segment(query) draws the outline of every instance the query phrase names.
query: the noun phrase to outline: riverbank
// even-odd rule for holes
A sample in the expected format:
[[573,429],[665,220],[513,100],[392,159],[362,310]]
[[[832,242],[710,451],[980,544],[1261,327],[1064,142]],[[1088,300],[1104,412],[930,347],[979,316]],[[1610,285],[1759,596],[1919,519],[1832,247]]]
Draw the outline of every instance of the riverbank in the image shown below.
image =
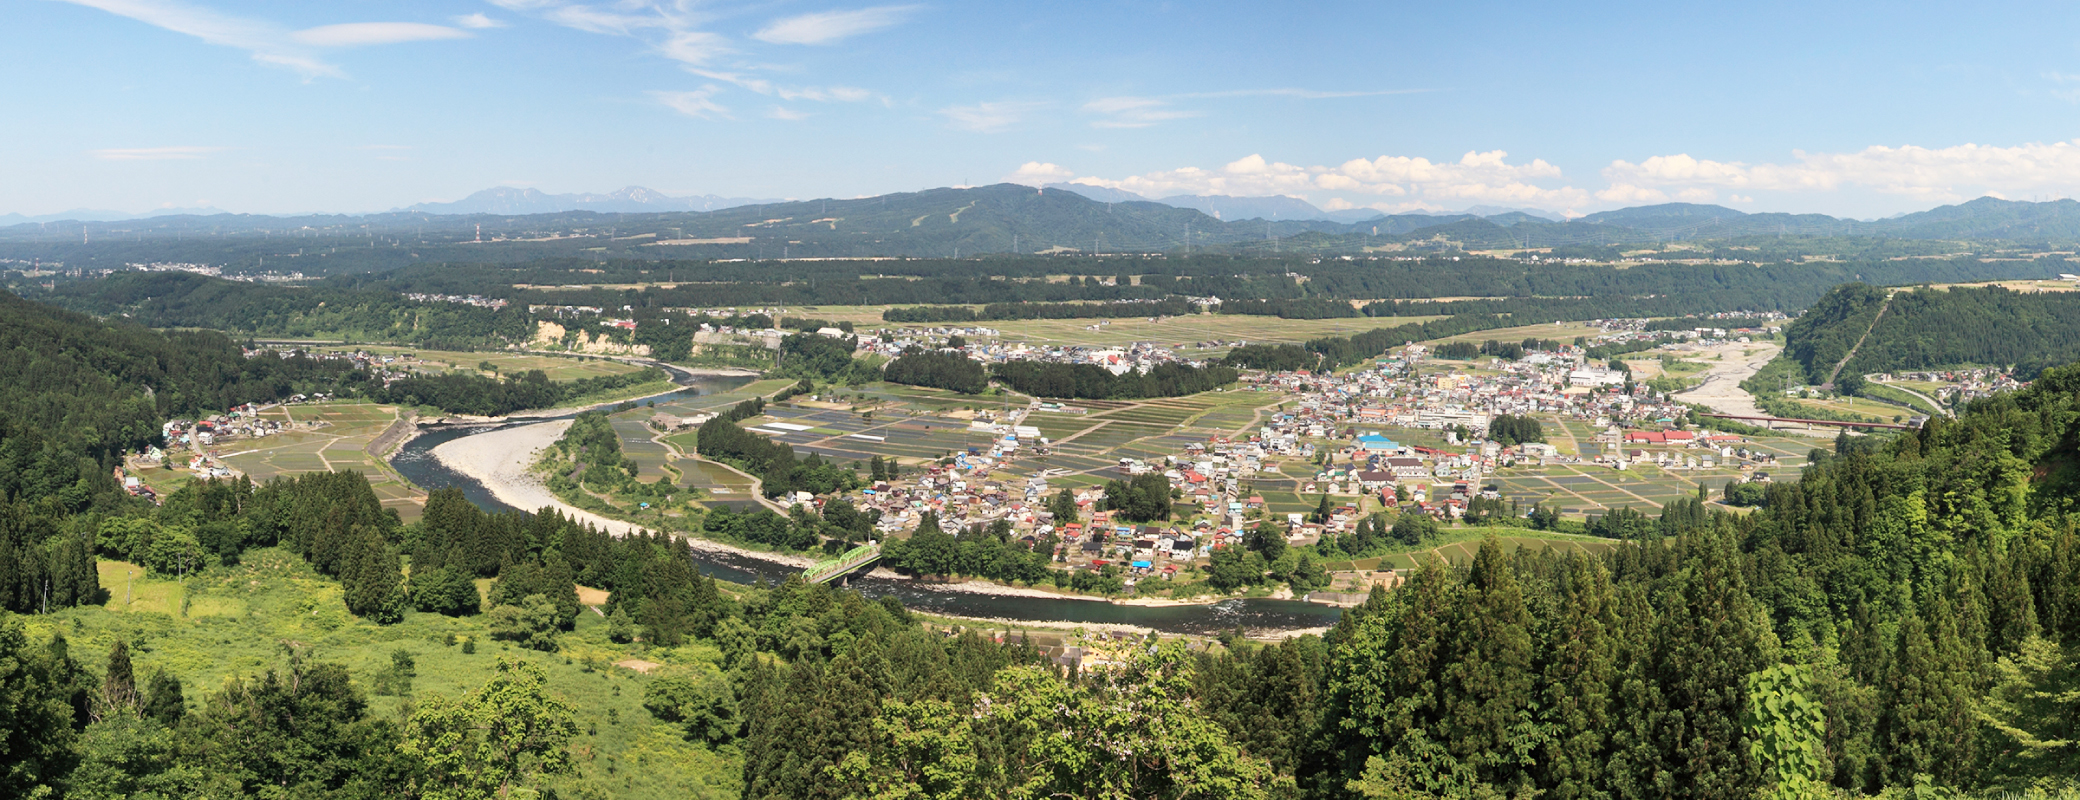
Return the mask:
[[[855,586],[876,595],[895,595],[914,610],[966,620],[968,624],[1103,629],[1159,630],[1206,635],[1239,626],[1269,639],[1323,630],[1320,614],[1291,608],[1264,610],[1255,604],[1281,602],[1270,598],[1207,597],[1178,600],[1147,598],[1117,602],[1044,588],[1007,586],[980,580],[943,583],[904,577],[884,568],[854,577]],[[542,452],[561,438],[573,421],[566,419],[522,424],[478,432],[447,431],[441,435],[455,438],[422,443],[413,460],[428,463],[447,475],[474,483],[477,501],[533,511],[549,509],[619,536],[645,527],[577,508],[557,497],[532,470]],[[813,557],[758,551],[710,540],[688,537],[697,561],[752,573],[736,580],[748,582],[761,573],[769,582],[816,563]],[[1051,619],[1025,619],[1031,614]]]
[[[555,496],[531,470],[541,453],[560,439],[573,421],[566,419],[510,427],[467,436],[443,443],[428,452],[441,464],[482,484],[494,497],[512,507],[534,511],[550,508],[578,521],[590,524],[616,536],[625,536],[647,527],[580,509]],[[685,537],[694,549],[731,554],[805,568],[817,562],[807,557],[756,551],[696,537]]]
[[[583,404],[544,410],[516,412],[505,419],[516,421],[573,415],[577,413],[627,402],[639,403],[646,400],[671,396],[685,390],[687,382],[675,376],[671,381],[672,386],[661,391],[646,393],[631,397],[589,401]],[[691,377],[760,377],[762,373],[748,370],[728,368],[703,368],[683,367],[655,361],[629,361],[665,370],[668,374],[679,373]]]

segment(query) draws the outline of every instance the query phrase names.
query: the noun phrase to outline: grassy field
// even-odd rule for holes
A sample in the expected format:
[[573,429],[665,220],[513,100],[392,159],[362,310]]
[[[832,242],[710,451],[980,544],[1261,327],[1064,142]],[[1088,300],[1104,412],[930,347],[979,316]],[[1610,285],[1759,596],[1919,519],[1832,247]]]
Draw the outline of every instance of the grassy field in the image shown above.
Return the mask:
[[[121,562],[101,561],[101,582],[111,599],[105,604],[24,618],[37,641],[62,631],[76,654],[95,668],[116,639],[128,641],[139,676],[162,668],[182,678],[191,710],[232,677],[252,675],[282,665],[287,644],[307,649],[310,659],[345,664],[363,689],[396,649],[410,651],[417,663],[414,697],[457,696],[491,678],[498,657],[519,657],[547,670],[550,691],[575,705],[580,733],[571,744],[579,773],[548,784],[566,797],[585,787],[607,796],[635,798],[731,797],[737,793],[739,757],[729,745],[718,751],[686,742],[673,726],[654,721],[641,705],[645,685],[657,675],[716,668],[720,655],[708,644],[645,650],[606,641],[605,620],[588,611],[580,613],[575,631],[561,635],[562,652],[550,654],[516,649],[490,639],[481,617],[455,618],[412,612],[399,625],[377,626],[346,614],[337,583],[312,572],[304,560],[277,549],[250,551],[239,566],[214,568],[190,579],[185,587]],[[371,716],[394,718],[410,697],[371,696]],[[648,675],[613,665],[636,657],[661,666]],[[474,655],[446,642],[451,637],[476,641]]]
[[423,509],[424,495],[401,478],[382,457],[367,451],[373,440],[398,420],[398,408],[361,401],[338,401],[322,403],[277,406],[261,413],[263,418],[281,422],[284,432],[264,437],[220,443],[215,449],[223,460],[259,483],[279,476],[321,471],[358,471],[364,474],[386,507],[395,508],[406,521],[416,521]]
[[1893,422],[1895,417],[1903,417],[1915,413],[1909,409],[1860,397],[1843,396],[1830,399],[1785,398],[1790,402],[1824,409],[1838,413],[1843,413],[1872,418],[1885,422]]
[[1601,555],[1623,544],[1618,541],[1580,535],[1506,527],[1454,527],[1445,529],[1437,540],[1398,552],[1356,560],[1325,562],[1325,568],[1333,571],[1344,572],[1416,568],[1424,558],[1441,558],[1451,563],[1463,563],[1471,560],[1485,538],[1490,535],[1496,536],[1500,545],[1507,551],[1528,547],[1544,550],[1562,550]]

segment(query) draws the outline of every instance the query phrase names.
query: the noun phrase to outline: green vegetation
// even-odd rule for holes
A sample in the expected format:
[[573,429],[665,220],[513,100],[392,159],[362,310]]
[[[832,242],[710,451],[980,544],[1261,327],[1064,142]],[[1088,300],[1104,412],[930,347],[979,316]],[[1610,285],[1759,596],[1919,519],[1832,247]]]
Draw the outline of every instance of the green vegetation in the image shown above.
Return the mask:
[[911,347],[886,365],[881,378],[893,383],[937,388],[968,394],[979,394],[987,388],[988,380],[982,365],[958,352],[929,351],[919,347]]
[[665,372],[654,367],[635,372],[578,379],[562,383],[551,382],[543,371],[534,370],[500,379],[454,373],[400,379],[371,394],[380,402],[435,406],[452,412],[485,416],[501,416],[518,410],[553,408],[583,396],[666,380]]
[[2017,366],[2024,377],[2080,356],[2080,294],[2065,292],[2018,293],[2001,287],[1925,289],[1887,293],[1864,284],[1850,284],[1838,288],[1816,303],[1813,309],[1787,329],[1786,356],[1797,362],[1809,382],[1822,383],[1839,363],[1844,377],[1873,373],[1973,365]]
[[1174,363],[1159,364],[1145,372],[1130,371],[1118,374],[1096,364],[1071,364],[1030,361],[1009,361],[994,365],[992,376],[1019,393],[1039,397],[1085,399],[1130,399],[1185,396],[1202,393],[1234,382],[1238,376],[1236,369],[1222,365],[1198,367]]
[[702,424],[698,431],[697,445],[700,456],[731,464],[761,479],[763,493],[770,498],[794,491],[809,491],[818,495],[857,488],[860,478],[857,473],[824,461],[814,454],[798,459],[792,447],[746,430],[736,424],[738,420],[750,418],[762,412],[765,404],[763,398],[753,398]]

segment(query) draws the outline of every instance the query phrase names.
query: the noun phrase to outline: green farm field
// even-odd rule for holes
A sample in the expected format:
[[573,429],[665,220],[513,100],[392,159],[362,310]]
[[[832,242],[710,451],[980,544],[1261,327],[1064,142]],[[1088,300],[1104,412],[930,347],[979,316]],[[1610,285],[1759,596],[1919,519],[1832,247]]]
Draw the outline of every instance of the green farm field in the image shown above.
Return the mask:
[[242,439],[221,443],[216,448],[225,462],[260,483],[276,477],[322,471],[358,471],[365,475],[386,508],[395,508],[406,521],[416,520],[423,511],[425,495],[398,475],[382,457],[367,450],[374,440],[398,420],[399,408],[360,401],[336,401],[324,403],[277,406],[262,412],[262,418],[282,423],[284,432],[256,439]]

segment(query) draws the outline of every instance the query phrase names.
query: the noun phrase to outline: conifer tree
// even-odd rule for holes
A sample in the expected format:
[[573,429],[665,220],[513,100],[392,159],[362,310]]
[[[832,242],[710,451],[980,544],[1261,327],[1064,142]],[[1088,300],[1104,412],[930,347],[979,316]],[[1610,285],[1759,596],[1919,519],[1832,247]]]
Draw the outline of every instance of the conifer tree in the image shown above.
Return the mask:
[[1539,715],[1552,732],[1538,760],[1540,783],[1558,800],[1573,800],[1600,796],[1608,750],[1610,718],[1617,667],[1614,643],[1617,625],[1615,600],[1608,574],[1601,563],[1572,553],[1566,556],[1562,586],[1552,610],[1556,617],[1548,627],[1540,676]]
[[1729,525],[1723,524],[1685,537],[1678,548],[1684,565],[1665,595],[1667,607],[1660,626],[1655,670],[1667,708],[1655,727],[1661,750],[1661,770],[1671,784],[1701,798],[1747,798],[1759,783],[1759,771],[1749,752],[1739,721],[1747,703],[1742,679],[1766,664],[1765,637],[1771,636],[1763,614],[1747,591]]
[[1530,711],[1534,699],[1532,623],[1520,588],[1495,536],[1485,538],[1473,561],[1464,590],[1458,596],[1451,623],[1450,663],[1442,673],[1442,720],[1436,736],[1461,763],[1472,766],[1481,781],[1507,792],[1523,784],[1534,748],[1545,743],[1538,725],[1532,723]]
[[99,716],[103,717],[135,709],[139,700],[127,643],[118,638],[110,648],[99,706]]

